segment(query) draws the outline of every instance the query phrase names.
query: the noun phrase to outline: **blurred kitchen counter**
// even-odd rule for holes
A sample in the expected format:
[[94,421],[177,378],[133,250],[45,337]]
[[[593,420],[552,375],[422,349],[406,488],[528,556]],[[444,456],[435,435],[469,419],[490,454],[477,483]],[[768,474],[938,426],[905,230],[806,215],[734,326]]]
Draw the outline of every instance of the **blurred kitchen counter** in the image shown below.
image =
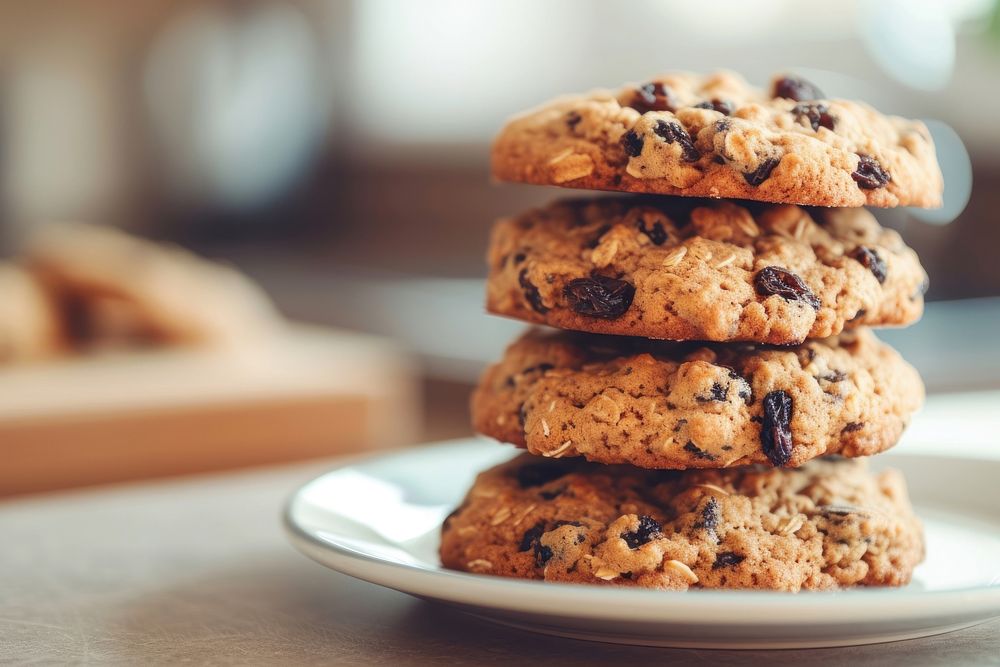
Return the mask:
[[860,665],[995,665],[1000,652],[1000,619],[939,637],[877,645],[836,649],[732,652],[629,647],[554,638],[495,626],[459,612],[326,570],[291,549],[280,531],[279,507],[296,487],[336,463],[333,459],[261,471],[206,475],[184,480],[148,482],[0,502],[0,664],[202,664],[225,665],[280,664],[441,664],[598,665],[690,664],[789,665],[830,663]]
[[422,440],[420,387],[417,369],[411,358],[390,341],[372,336],[313,326],[291,325],[264,339],[233,349],[214,346],[119,350],[6,366],[0,372],[0,496],[130,480],[271,464],[405,445]]

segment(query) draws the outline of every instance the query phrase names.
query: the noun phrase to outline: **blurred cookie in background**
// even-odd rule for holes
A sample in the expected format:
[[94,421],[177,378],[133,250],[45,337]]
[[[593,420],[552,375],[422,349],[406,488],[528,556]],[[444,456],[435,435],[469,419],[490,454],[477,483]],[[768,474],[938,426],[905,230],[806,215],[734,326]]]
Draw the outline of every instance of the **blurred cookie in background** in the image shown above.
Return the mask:
[[213,344],[232,347],[267,338],[281,327],[281,317],[266,294],[241,273],[230,267],[205,260],[177,246],[160,244],[136,238],[113,228],[74,223],[48,224],[30,241],[24,261],[60,302],[66,323],[76,344],[86,349],[129,344]]
[[0,293],[3,297],[0,301],[0,364],[51,358],[65,352],[67,344],[64,334],[63,321],[52,295],[33,274],[12,263],[0,263]]
[[[408,355],[391,342],[366,335],[285,321],[263,291],[239,271],[201,258],[178,247],[139,239],[112,228],[60,223],[41,228],[18,260],[0,268],[0,457],[0,497],[65,488],[284,462],[416,442],[420,426],[419,384]],[[5,363],[49,357],[45,363]]]

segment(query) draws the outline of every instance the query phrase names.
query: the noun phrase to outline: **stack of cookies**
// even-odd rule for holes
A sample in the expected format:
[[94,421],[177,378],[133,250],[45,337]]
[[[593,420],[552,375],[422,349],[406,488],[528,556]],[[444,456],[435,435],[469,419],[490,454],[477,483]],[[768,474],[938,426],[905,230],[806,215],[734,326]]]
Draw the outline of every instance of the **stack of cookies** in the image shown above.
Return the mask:
[[497,223],[490,239],[487,305],[491,312],[554,328],[530,328],[483,377],[471,401],[476,430],[528,452],[483,474],[443,527],[441,557],[446,567],[501,576],[669,589],[704,588],[816,589],[906,584],[923,556],[923,535],[899,472],[871,472],[864,458],[892,448],[924,398],[917,372],[871,332],[870,327],[911,324],[921,316],[927,279],[915,253],[862,206],[938,206],[944,186],[929,133],[922,123],[880,114],[863,103],[827,98],[813,85],[796,77],[777,77],[767,91],[754,88],[733,74],[671,75],[637,86],[560,99],[509,121],[493,147],[493,173],[502,180],[633,193],[557,203]]

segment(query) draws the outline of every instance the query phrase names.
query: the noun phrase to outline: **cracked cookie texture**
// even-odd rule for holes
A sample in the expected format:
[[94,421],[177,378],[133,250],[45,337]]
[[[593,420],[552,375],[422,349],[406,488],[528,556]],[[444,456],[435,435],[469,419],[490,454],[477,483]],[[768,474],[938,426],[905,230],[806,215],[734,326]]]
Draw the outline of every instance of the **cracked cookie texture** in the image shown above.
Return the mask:
[[487,309],[493,313],[570,330],[677,340],[744,341],[786,344],[838,334],[844,327],[906,325],[920,318],[928,279],[916,255],[894,230],[883,228],[866,209],[823,209],[739,202],[655,197],[605,197],[587,200],[564,200],[497,222],[492,231],[488,254]]
[[525,579],[679,590],[694,588],[727,588],[793,591],[852,587],[906,585],[924,553],[922,526],[912,511],[901,474],[895,471],[870,472],[864,460],[839,459],[816,461],[795,470],[752,467],[718,471],[648,471],[627,467],[594,465],[575,460],[550,460],[525,454],[480,474],[467,496],[443,525],[440,553],[444,566],[457,570]]
[[735,73],[724,71],[706,75],[683,73],[663,75],[645,83],[559,98],[509,120],[492,147],[492,172],[499,180],[578,188],[703,197],[748,199],[771,202],[838,207],[941,206],[943,181],[930,134],[923,122],[882,114],[862,102],[826,97],[816,86],[796,77],[778,76],[767,91],[751,86]]
[[753,464],[794,467],[829,454],[856,457],[874,455],[895,445],[912,416],[923,402],[924,390],[918,373],[893,350],[865,329],[792,347],[740,344],[676,343],[555,331],[535,327],[509,346],[502,360],[485,371],[471,399],[472,421],[477,432],[526,448],[534,455],[557,458],[582,457],[594,462],[666,469],[723,468]]

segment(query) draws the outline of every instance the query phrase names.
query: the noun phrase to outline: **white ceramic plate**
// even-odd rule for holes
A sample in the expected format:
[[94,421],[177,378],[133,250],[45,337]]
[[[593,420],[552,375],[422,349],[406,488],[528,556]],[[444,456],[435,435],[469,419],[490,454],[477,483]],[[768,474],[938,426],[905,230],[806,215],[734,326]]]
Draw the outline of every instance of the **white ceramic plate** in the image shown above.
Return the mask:
[[440,566],[437,554],[439,526],[446,515],[460,502],[477,472],[515,455],[514,449],[479,440],[463,440],[355,460],[305,485],[292,497],[286,509],[285,524],[292,543],[309,557],[335,570],[426,599],[447,603],[492,621],[536,632],[607,642],[680,647],[741,648],[781,648],[855,645],[913,638],[961,629],[1000,615],[1000,461],[921,456],[890,453],[873,459],[874,467],[894,466],[905,473],[913,500],[926,526],[928,555],[909,587],[795,594],[741,591],[708,591],[670,592],[525,581],[448,571]]

